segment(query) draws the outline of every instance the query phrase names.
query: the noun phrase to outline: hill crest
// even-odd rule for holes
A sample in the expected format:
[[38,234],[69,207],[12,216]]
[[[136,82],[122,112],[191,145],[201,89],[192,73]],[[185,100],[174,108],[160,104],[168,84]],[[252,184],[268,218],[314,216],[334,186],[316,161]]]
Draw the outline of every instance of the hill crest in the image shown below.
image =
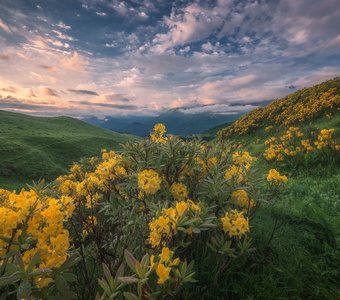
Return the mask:
[[222,129],[218,133],[219,138],[225,138],[237,135],[243,135],[260,128],[273,125],[274,126],[289,126],[310,121],[320,117],[338,112],[340,108],[340,76],[311,87],[302,89],[290,94],[283,98],[274,100],[268,105],[264,107],[258,108],[244,115],[227,127]]

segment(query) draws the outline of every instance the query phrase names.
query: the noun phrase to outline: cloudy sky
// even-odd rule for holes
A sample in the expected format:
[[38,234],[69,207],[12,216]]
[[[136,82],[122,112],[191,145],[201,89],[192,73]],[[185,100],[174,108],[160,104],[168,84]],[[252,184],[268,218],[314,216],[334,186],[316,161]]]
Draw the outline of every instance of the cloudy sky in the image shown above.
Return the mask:
[[340,4],[338,0],[226,0],[207,1],[129,0],[0,0],[0,109],[43,115],[102,116],[113,115],[157,114],[171,108],[182,107],[193,113],[203,111],[225,112],[248,111],[264,101],[286,95],[299,88],[308,86],[340,75]]

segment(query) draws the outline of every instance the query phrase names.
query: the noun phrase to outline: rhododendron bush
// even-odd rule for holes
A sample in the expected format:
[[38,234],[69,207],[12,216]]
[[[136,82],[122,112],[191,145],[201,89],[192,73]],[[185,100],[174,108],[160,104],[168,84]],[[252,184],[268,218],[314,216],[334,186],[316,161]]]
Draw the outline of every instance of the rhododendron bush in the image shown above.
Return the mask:
[[329,163],[337,158],[340,148],[339,141],[333,137],[334,129],[332,128],[328,129],[314,130],[306,132],[302,132],[299,127],[290,127],[281,135],[271,137],[265,141],[267,148],[263,154],[265,159],[269,161],[275,161],[281,165],[288,166],[290,170],[294,170],[297,166],[310,165],[317,163]]
[[[217,283],[221,274],[228,271],[228,262],[253,250],[256,245],[251,239],[252,220],[261,203],[270,203],[280,196],[287,177],[272,169],[269,174],[262,174],[255,168],[256,158],[241,149],[235,149],[225,142],[206,144],[198,140],[185,141],[177,137],[167,136],[165,125],[157,124],[148,139],[126,144],[120,153],[104,150],[101,157],[86,159],[72,166],[69,173],[60,177],[50,185],[39,184],[27,191],[16,192],[1,190],[0,195],[0,265],[0,292],[9,297],[16,294],[20,298],[53,298],[144,299],[179,298],[187,285],[203,285],[197,275],[214,269]],[[209,266],[203,262],[209,256]]]

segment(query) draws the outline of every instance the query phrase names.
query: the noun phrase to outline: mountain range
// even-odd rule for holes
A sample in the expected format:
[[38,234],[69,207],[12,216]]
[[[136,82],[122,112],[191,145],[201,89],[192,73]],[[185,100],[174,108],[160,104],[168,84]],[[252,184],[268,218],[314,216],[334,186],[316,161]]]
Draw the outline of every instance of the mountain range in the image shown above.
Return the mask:
[[155,123],[164,123],[167,129],[167,133],[176,135],[187,136],[201,133],[213,127],[223,124],[232,122],[239,118],[242,114],[235,114],[231,115],[208,112],[200,113],[188,113],[180,109],[171,109],[157,116],[124,116],[120,117],[114,116],[108,116],[104,118],[88,117],[83,118],[83,121],[103,128],[112,130],[117,132],[133,134],[139,136],[147,136],[150,132]]

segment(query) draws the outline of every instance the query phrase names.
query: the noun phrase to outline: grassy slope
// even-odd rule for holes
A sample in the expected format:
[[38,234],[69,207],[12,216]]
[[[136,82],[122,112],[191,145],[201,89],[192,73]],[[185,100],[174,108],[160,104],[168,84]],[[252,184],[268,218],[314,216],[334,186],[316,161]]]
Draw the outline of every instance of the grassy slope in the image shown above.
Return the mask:
[[25,184],[43,177],[48,180],[53,179],[57,176],[66,172],[69,165],[83,157],[99,155],[102,148],[115,149],[119,149],[121,144],[127,141],[136,138],[134,136],[116,133],[93,126],[72,118],[66,117],[45,118],[0,111],[0,187],[11,188],[19,188]]
[[240,135],[252,132],[270,125],[273,126],[291,126],[306,123],[313,125],[314,121],[319,118],[331,113],[339,112],[340,106],[340,77],[338,77],[308,88],[304,88],[286,96],[286,97],[272,101],[269,105],[251,111],[217,133],[221,137],[232,137],[236,135]]
[[[258,254],[260,263],[255,265],[241,281],[243,286],[250,287],[244,296],[254,295],[255,299],[267,298],[300,299],[340,299],[340,289],[338,285],[340,278],[340,226],[339,222],[340,210],[340,165],[325,165],[319,164],[307,169],[303,168],[293,173],[284,167],[282,171],[290,177],[286,193],[281,203],[271,209],[264,207],[260,210],[254,221],[258,225],[253,237],[259,241],[259,249]],[[261,157],[265,146],[263,142],[270,135],[261,129],[239,139],[247,144],[247,148],[258,157],[257,167],[265,172],[272,168],[280,169],[275,164],[266,161]],[[314,121],[313,125],[303,125],[299,127],[306,130],[314,128],[335,128],[337,137],[340,133],[340,113],[330,119],[322,118]],[[264,235],[269,241],[274,223],[278,225],[270,245],[265,244]]]
[[[264,141],[275,134],[284,132],[284,128],[274,127],[270,132],[266,132],[263,127],[242,136],[234,136],[228,139],[232,142],[242,143],[251,153],[257,157],[257,168],[266,173],[271,168],[276,168],[289,176],[286,193],[282,201],[274,207],[261,207],[253,222],[252,237],[257,249],[247,260],[238,260],[230,266],[230,275],[220,280],[228,283],[213,291],[208,291],[204,297],[212,299],[223,299],[223,290],[235,299],[340,299],[340,248],[340,168],[339,164],[325,165],[319,163],[308,168],[301,168],[293,172],[287,168],[278,168],[275,163],[264,161],[263,152],[266,147]],[[335,128],[335,138],[339,141],[340,133],[340,113],[336,113],[330,118],[324,117],[298,125],[301,129],[306,130],[329,128]],[[272,236],[272,229],[275,225],[277,228]]]

